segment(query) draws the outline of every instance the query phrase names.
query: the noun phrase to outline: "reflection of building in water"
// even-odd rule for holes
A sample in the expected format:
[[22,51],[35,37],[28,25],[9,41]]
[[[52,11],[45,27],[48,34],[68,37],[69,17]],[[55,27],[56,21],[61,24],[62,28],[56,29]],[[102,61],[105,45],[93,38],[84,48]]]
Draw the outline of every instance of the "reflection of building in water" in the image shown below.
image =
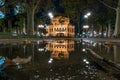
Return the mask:
[[69,18],[64,17],[60,16],[55,18],[54,18],[51,20],[52,24],[53,25],[48,25],[46,28],[46,32],[47,32],[46,36],[57,36],[70,37],[74,37],[75,33],[74,34],[75,30],[74,32],[74,26],[70,25],[70,23],[68,22],[70,22]]
[[25,64],[29,63],[32,59],[32,56],[28,56],[27,58],[22,58],[18,56],[16,58],[12,59],[12,60],[6,57],[4,65],[7,66],[9,66],[19,64]]
[[63,58],[69,58],[69,53],[70,51],[74,51],[74,41],[72,40],[54,40],[56,41],[52,41],[52,42],[47,44],[46,47],[47,50],[52,51],[51,57],[52,56],[54,58],[60,59]]

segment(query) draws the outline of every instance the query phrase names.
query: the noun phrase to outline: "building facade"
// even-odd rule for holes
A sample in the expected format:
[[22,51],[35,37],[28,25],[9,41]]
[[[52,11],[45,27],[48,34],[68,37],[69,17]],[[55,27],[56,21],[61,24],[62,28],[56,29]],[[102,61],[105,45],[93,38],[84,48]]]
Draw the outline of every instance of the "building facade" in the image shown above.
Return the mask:
[[60,37],[74,37],[75,33],[75,27],[74,26],[70,24],[70,22],[69,18],[64,17],[60,16],[58,17],[56,17],[52,19],[51,20],[52,25],[48,25],[46,28],[46,32],[47,32],[46,36]]

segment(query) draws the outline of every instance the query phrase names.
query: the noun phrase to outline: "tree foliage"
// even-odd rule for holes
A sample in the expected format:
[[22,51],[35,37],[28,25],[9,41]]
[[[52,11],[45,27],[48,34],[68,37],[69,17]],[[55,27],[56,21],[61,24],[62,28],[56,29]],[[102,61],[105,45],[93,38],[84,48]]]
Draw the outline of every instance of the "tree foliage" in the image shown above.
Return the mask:
[[[27,23],[27,27],[28,33],[32,34],[34,31],[35,25],[34,23],[38,17],[36,16],[35,15],[40,12],[41,9],[42,13],[44,12],[44,14],[40,15],[39,20],[47,21],[46,18],[48,18],[44,15],[47,15],[47,10],[48,12],[50,8],[51,9],[57,14],[63,15],[69,17],[72,21],[76,23],[80,23],[81,26],[83,21],[84,22],[85,21],[84,16],[89,10],[92,14],[89,19],[89,22],[92,24],[97,24],[95,23],[102,25],[104,24],[105,25],[109,23],[114,23],[115,21],[115,11],[112,10],[105,6],[103,5],[105,4],[100,3],[99,0],[46,0],[48,1],[42,0],[0,0],[0,9],[5,11],[5,14],[8,16],[12,15],[13,12],[16,16],[23,13],[24,13]],[[117,4],[118,0],[101,0],[103,1],[109,5],[113,7],[117,7],[118,3]],[[63,9],[62,13],[59,13],[59,11],[56,11],[56,7],[57,5]],[[56,2],[60,2],[58,3],[56,5]],[[58,8],[59,10],[61,9],[59,8]],[[5,9],[2,8],[4,7]],[[15,13],[16,11],[16,15]],[[19,23],[18,21],[17,23]]]

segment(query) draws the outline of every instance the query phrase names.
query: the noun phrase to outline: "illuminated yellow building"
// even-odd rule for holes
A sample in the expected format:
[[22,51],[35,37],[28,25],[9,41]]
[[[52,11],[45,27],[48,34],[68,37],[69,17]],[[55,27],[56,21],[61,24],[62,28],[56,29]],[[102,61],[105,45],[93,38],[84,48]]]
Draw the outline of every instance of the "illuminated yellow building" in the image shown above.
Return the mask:
[[47,50],[52,51],[51,57],[57,59],[65,58],[69,58],[69,52],[74,51],[74,41],[72,40],[56,40],[52,41],[52,42],[47,44],[46,47]]
[[74,37],[75,33],[75,27],[72,25],[70,25],[70,21],[69,18],[64,17],[60,16],[58,17],[56,17],[52,19],[51,20],[52,25],[48,25],[46,28],[46,32],[47,32],[46,36],[50,36],[57,37],[55,36],[59,37],[57,36],[62,37]]

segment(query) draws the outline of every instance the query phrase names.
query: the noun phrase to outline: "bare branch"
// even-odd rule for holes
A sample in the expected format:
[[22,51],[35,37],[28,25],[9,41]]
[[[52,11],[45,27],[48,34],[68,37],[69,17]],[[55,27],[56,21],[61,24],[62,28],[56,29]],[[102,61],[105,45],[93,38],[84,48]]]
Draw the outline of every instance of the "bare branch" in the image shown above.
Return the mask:
[[98,0],[99,2],[110,8],[114,10],[116,10],[116,8],[115,8],[111,6],[110,6],[104,2],[100,0]]
[[36,6],[35,4],[34,10],[36,10],[36,9],[39,4],[39,2],[42,0],[38,0]]

